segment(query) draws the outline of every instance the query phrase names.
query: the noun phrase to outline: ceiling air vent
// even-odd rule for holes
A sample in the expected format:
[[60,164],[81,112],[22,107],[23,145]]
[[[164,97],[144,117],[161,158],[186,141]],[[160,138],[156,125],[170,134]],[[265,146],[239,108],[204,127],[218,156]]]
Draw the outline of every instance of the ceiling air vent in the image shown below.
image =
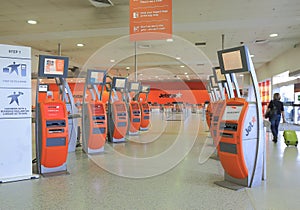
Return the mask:
[[206,46],[206,42],[196,42],[195,45],[198,46]]
[[292,72],[289,72],[289,77],[299,77],[300,75],[300,69]]
[[137,46],[139,47],[137,48],[143,49],[147,49],[151,48],[151,45],[149,44],[142,44]]
[[106,7],[113,6],[113,3],[109,0],[89,0],[89,1],[93,6],[98,7]]
[[269,41],[266,39],[258,39],[253,42],[256,44],[263,44]]

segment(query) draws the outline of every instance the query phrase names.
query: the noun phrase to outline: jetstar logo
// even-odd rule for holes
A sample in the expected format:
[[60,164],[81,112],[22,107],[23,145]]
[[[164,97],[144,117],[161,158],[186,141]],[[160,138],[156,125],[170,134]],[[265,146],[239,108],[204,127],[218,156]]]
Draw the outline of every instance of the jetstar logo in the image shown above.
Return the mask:
[[246,134],[246,136],[249,136],[250,132],[251,132],[253,127],[254,127],[254,123],[256,122],[256,118],[254,117],[252,117],[252,119],[249,123],[247,127],[245,128]]
[[161,94],[160,93],[159,98],[181,98],[182,94],[180,92],[176,94]]

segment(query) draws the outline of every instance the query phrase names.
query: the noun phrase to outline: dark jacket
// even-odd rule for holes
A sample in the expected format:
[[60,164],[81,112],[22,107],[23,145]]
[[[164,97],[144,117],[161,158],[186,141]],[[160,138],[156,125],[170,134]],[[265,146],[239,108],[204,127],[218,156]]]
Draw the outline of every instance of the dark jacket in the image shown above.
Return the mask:
[[284,107],[282,102],[278,100],[271,100],[268,106],[268,108],[272,109],[273,107],[274,106],[275,106],[277,110],[277,114],[280,115],[283,110],[284,112]]

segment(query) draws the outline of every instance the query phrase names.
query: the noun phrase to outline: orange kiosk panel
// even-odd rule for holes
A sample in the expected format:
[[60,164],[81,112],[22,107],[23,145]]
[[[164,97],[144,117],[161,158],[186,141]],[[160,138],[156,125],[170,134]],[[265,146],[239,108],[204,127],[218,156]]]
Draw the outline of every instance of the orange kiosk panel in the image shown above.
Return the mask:
[[141,113],[139,103],[135,101],[131,101],[129,104],[130,122],[129,134],[138,134],[139,128],[140,130],[141,120]]
[[40,114],[39,120],[40,120],[41,129],[39,133],[39,138],[41,142],[40,146],[41,174],[46,173],[56,171],[56,169],[61,167],[63,171],[66,164],[68,151],[68,117],[65,103],[59,100],[47,100],[39,104]]
[[148,129],[150,122],[150,108],[149,104],[145,102],[141,102],[140,104],[141,110],[141,121],[140,130],[148,130]]
[[92,101],[87,104],[87,112],[88,112],[86,121],[87,125],[86,125],[88,129],[87,128],[85,132],[87,132],[86,138],[88,139],[87,144],[87,153],[100,152],[104,146],[106,141],[107,131],[107,118],[106,114],[105,105],[103,102],[99,101]]
[[113,134],[112,136],[114,141],[118,142],[119,141],[124,141],[124,138],[126,135],[128,127],[128,118],[126,106],[125,102],[121,101],[116,101],[112,103],[112,107],[113,121],[114,121],[113,126],[114,124]]
[[[239,98],[232,98],[227,101],[225,109],[222,118],[220,122],[220,134],[221,138],[218,147],[218,152],[221,163],[226,173],[233,177],[238,179],[242,179],[247,178],[248,174],[248,168],[245,160],[245,156],[243,148],[243,139],[245,142],[245,136],[243,128],[246,121],[246,115],[248,111],[248,103],[245,99]],[[251,138],[248,133],[248,138]]]

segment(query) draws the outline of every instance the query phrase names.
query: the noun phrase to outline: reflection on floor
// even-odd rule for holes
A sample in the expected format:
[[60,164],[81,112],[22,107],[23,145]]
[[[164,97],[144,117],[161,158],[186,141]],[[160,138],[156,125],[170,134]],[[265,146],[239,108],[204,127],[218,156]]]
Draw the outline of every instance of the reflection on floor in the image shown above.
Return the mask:
[[[79,147],[74,153],[70,153],[68,159],[68,167],[69,175],[45,178],[34,180],[0,184],[0,209],[146,209],[299,209],[300,203],[299,195],[300,183],[300,156],[297,147],[292,146],[286,147],[283,141],[281,130],[278,144],[273,144],[271,134],[267,131],[266,138],[267,168],[267,180],[259,187],[238,191],[234,191],[216,186],[213,181],[223,180],[223,169],[218,161],[208,158],[200,164],[199,160],[200,152],[204,149],[213,151],[212,144],[205,144],[208,135],[207,128],[203,119],[198,113],[182,117],[181,121],[171,121],[164,119],[160,112],[152,115],[152,127],[146,132],[141,132],[140,137],[128,137],[128,142],[121,144],[106,144],[106,148],[103,154],[87,156]],[[210,152],[204,151],[202,155],[212,154]]]

